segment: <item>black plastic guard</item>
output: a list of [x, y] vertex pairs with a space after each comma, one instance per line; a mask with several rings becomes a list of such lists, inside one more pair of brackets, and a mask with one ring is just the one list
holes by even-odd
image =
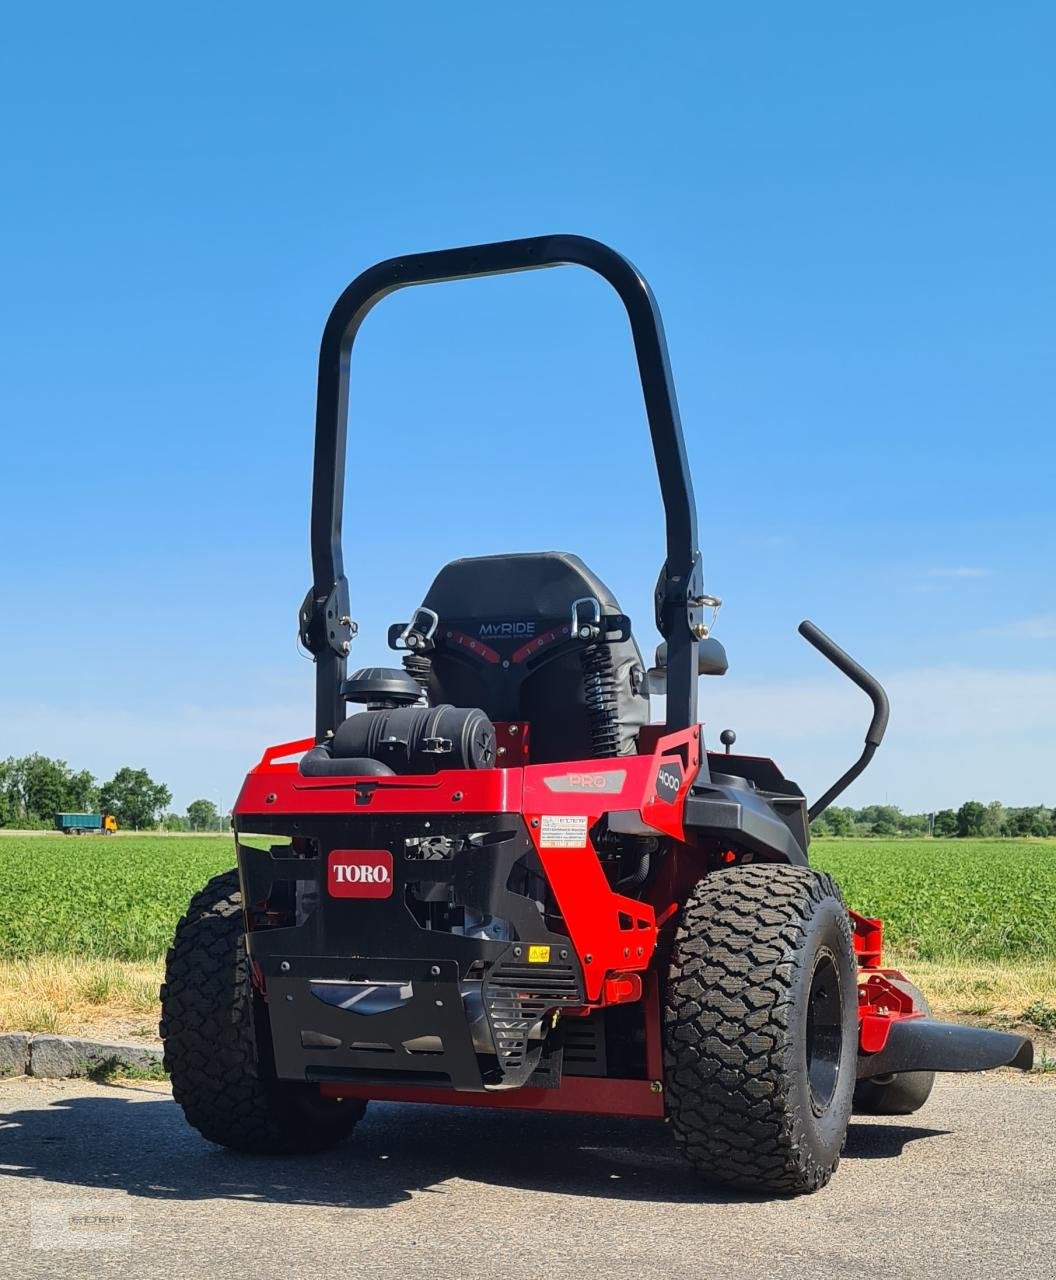
[[434, 1083], [466, 1089], [483, 1088], [466, 1021], [455, 962], [378, 958], [365, 963], [370, 983], [383, 984], [373, 990], [395, 992], [392, 1008], [359, 1012], [366, 1000], [336, 1006], [319, 998], [329, 988], [344, 994], [343, 981], [358, 973], [354, 962], [323, 957], [291, 957], [265, 972], [276, 1073], [279, 1077], [317, 1081], [347, 1078], [362, 1083], [406, 1079], [415, 1083]]
[[939, 1022], [926, 1017], [897, 1020], [891, 1025], [884, 1048], [877, 1052], [859, 1054], [857, 1072], [858, 1079], [911, 1071], [965, 1072], [982, 1071], [1006, 1065], [1028, 1071], [1033, 1064], [1033, 1044], [1028, 1038], [1018, 1035], [968, 1026]]
[[[718, 783], [714, 775], [711, 783], [695, 785], [685, 800], [683, 821], [686, 830], [699, 837], [710, 837], [743, 845], [762, 857], [795, 865], [808, 866], [805, 850], [786, 820], [774, 805], [790, 806], [793, 811], [802, 808], [803, 800], [763, 795], [750, 789], [739, 780], [735, 786]], [[802, 820], [799, 825], [805, 830]]]

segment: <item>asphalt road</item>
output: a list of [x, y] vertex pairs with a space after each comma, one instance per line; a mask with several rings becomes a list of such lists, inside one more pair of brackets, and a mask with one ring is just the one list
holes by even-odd
[[[1052, 1276], [1056, 1241], [1056, 1089], [1049, 1082], [1004, 1076], [941, 1078], [930, 1104], [915, 1118], [854, 1120], [844, 1160], [830, 1186], [812, 1197], [768, 1200], [718, 1193], [698, 1185], [670, 1154], [663, 1125], [375, 1104], [350, 1145], [321, 1157], [271, 1160], [237, 1156], [207, 1145], [186, 1124], [163, 1086], [115, 1087], [76, 1082], [10, 1081], [0, 1084], [0, 1261], [11, 1276], [216, 1278], [343, 1277], [529, 1280], [678, 1277], [766, 1280], [815, 1276], [961, 1280]], [[31, 1226], [68, 1196], [120, 1215], [131, 1226], [129, 1247], [95, 1252], [35, 1246]]]

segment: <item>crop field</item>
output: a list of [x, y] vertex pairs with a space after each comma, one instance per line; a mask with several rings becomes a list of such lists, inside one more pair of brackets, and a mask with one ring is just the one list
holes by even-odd
[[0, 837], [0, 960], [15, 960], [30, 956], [73, 954], [88, 958], [154, 962], [164, 954], [176, 923], [191, 896], [212, 875], [234, 865], [232, 842], [218, 837], [187, 838], [154, 836], [106, 837], [90, 836], [73, 838], [49, 835]]
[[851, 908], [883, 919], [886, 944], [903, 959], [1007, 961], [1056, 957], [1056, 840], [942, 840], [818, 839], [811, 845], [812, 864], [835, 875]]
[[[884, 920], [886, 944], [902, 959], [1004, 962], [1056, 958], [1056, 841], [972, 840], [906, 841], [831, 839], [812, 844], [812, 862], [836, 876], [851, 907]], [[162, 956], [189, 897], [213, 874], [234, 864], [229, 839], [154, 836], [74, 839], [44, 835], [0, 837], [0, 959], [12, 960], [43, 954], [153, 962]]]
[[[176, 923], [193, 893], [212, 875], [234, 864], [230, 838], [161, 836], [82, 837], [0, 834], [0, 1029], [150, 1038], [156, 1031], [162, 960]], [[1056, 841], [921, 841], [829, 839], [812, 844], [813, 864], [836, 875], [850, 907], [884, 918], [887, 959], [913, 976], [942, 1015], [1004, 1026], [1019, 1025], [1046, 1037], [1046, 1063], [1052, 1059], [1056, 1022]]]

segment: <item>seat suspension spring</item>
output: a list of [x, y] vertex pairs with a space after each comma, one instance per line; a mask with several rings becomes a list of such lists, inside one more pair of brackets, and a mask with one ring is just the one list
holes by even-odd
[[589, 715], [593, 753], [594, 758], [607, 758], [618, 755], [620, 732], [618, 714], [617, 684], [610, 647], [603, 643], [590, 643], [583, 649], [581, 655], [584, 696]]
[[402, 660], [404, 668], [428, 694], [432, 669], [432, 660], [424, 654], [410, 652], [403, 655]]

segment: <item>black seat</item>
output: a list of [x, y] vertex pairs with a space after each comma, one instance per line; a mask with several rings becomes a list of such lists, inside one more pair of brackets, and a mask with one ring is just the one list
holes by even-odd
[[[648, 720], [648, 699], [643, 691], [644, 665], [625, 616], [611, 592], [578, 557], [566, 553], [544, 552], [459, 559], [443, 567], [428, 590], [422, 608], [436, 614], [428, 676], [430, 700], [465, 707], [481, 707], [493, 721], [529, 721], [531, 761], [539, 763], [634, 753], [637, 731]], [[599, 626], [610, 642], [579, 638], [573, 631], [573, 606], [577, 608], [576, 625]], [[422, 627], [427, 614], [416, 616], [416, 627]], [[419, 659], [407, 659], [412, 670]]]

